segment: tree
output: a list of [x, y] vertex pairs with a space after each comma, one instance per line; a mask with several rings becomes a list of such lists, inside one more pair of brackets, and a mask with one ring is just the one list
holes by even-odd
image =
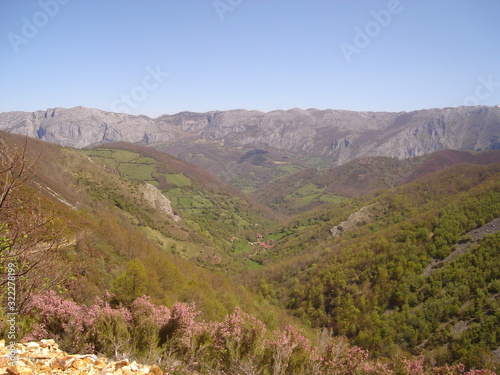
[[116, 298], [119, 302], [122, 302], [128, 305], [137, 298], [145, 294], [148, 288], [149, 280], [146, 268], [143, 262], [137, 259], [135, 259], [127, 263], [126, 270], [121, 273], [114, 281], [114, 290]]
[[27, 305], [30, 296], [54, 285], [62, 279], [61, 275], [54, 263], [59, 240], [60, 231], [57, 226], [52, 215], [42, 210], [36, 191], [30, 184], [34, 180], [36, 160], [32, 160], [27, 156], [28, 144], [27, 136], [21, 147], [10, 145], [4, 139], [0, 138], [0, 286], [2, 286], [2, 299], [6, 298], [9, 291], [10, 312], [23, 312]]

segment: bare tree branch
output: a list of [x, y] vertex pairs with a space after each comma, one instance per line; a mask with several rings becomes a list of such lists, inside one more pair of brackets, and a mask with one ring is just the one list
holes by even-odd
[[[7, 264], [15, 264], [17, 297], [17, 311], [21, 312], [26, 307], [31, 295], [48, 288], [59, 282], [64, 278], [57, 270], [56, 264], [61, 233], [51, 214], [44, 211], [37, 196], [28, 186], [35, 176], [34, 167], [36, 161], [27, 157], [28, 141], [26, 136], [22, 147], [10, 146], [5, 140], [0, 138], [0, 287], [8, 282]], [[4, 290], [0, 294], [4, 298]]]

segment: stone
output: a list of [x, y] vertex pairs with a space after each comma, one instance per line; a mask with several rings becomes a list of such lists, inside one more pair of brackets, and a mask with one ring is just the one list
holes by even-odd
[[45, 339], [40, 341], [40, 345], [45, 348], [48, 347], [53, 347], [58, 348], [58, 346], [54, 340], [50, 339]]
[[96, 362], [97, 361], [97, 357], [96, 357], [92, 355], [87, 355], [89, 356], [85, 356], [81, 359], [87, 364], [92, 364]]
[[29, 367], [28, 367], [22, 366], [24, 367], [20, 367], [19, 366], [18, 371], [20, 375], [32, 374], [33, 372], [33, 370]]
[[52, 143], [78, 148], [109, 142], [152, 143], [168, 141], [175, 146], [175, 140], [190, 134], [192, 142], [185, 147], [195, 148], [200, 141], [216, 141], [228, 139], [236, 146], [260, 147], [264, 146], [288, 152], [304, 152], [310, 155], [331, 156], [335, 163], [340, 164], [362, 157], [375, 156], [384, 156], [396, 158], [405, 158], [422, 155], [445, 149], [466, 150], [476, 149], [489, 150], [498, 147], [497, 135], [500, 118], [500, 107], [496, 106], [461, 106], [456, 108], [428, 109], [409, 112], [363, 112], [336, 110], [300, 109], [267, 112], [237, 110], [196, 113], [185, 112], [173, 115], [164, 115], [154, 119], [148, 117], [108, 112], [90, 108], [78, 107], [69, 109], [57, 108], [32, 112], [6, 112], [0, 114], [0, 129], [44, 140]]
[[82, 370], [86, 368], [88, 364], [82, 359], [78, 358], [74, 360], [71, 366], [75, 369], [80, 370]]
[[41, 347], [40, 349], [33, 353], [30, 353], [30, 357], [32, 358], [39, 359], [47, 359], [54, 358], [59, 354], [56, 352], [52, 351], [47, 348], [45, 348]]
[[180, 216], [175, 213], [172, 207], [171, 202], [168, 198], [165, 197], [159, 189], [149, 183], [145, 183], [141, 185], [140, 184], [139, 188], [143, 195], [143, 196], [152, 208], [156, 208], [168, 215], [173, 221], [177, 222], [181, 220]]
[[41, 347], [40, 346], [38, 343], [34, 342], [30, 342], [26, 344], [25, 347], [27, 351], [33, 351]]
[[42, 364], [37, 368], [39, 374], [40, 373], [53, 373], [53, 368], [45, 364]]
[[129, 366], [132, 371], [136, 371], [139, 370], [139, 366], [135, 361], [133, 362], [129, 365]]
[[160, 375], [164, 374], [158, 366], [151, 367], [138, 364], [135, 361], [131, 363], [127, 360], [111, 361], [104, 358], [99, 358], [93, 354], [75, 355], [70, 355], [59, 349], [56, 343], [52, 340], [44, 340], [37, 342], [31, 342], [18, 344], [17, 348], [23, 355], [11, 366], [7, 356], [0, 357], [0, 374], [20, 375], [41, 374], [104, 375], [143, 375], [147, 374]]
[[124, 366], [128, 366], [129, 364], [130, 363], [126, 360], [122, 360], [115, 363], [115, 369], [118, 369]]
[[157, 366], [155, 365], [151, 367], [149, 371], [149, 374], [158, 375], [163, 375], [163, 371]]
[[99, 369], [101, 370], [107, 366], [106, 360], [102, 358], [100, 358], [96, 360], [93, 365], [94, 368]]
[[66, 368], [65, 364], [67, 363], [63, 360], [58, 358], [54, 358], [56, 359], [51, 363], [51, 367], [54, 369], [65, 370]]
[[7, 365], [10, 361], [9, 357], [7, 356], [4, 356], [0, 357], [0, 367], [3, 367]]
[[100, 371], [100, 375], [111, 374], [112, 374], [114, 370], [114, 366], [110, 365], [112, 364], [108, 364]]

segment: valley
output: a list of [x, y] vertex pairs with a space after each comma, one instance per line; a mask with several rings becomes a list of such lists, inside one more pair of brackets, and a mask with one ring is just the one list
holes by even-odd
[[500, 119], [500, 106], [462, 106], [454, 108], [437, 108], [406, 112], [361, 112], [337, 110], [302, 109], [296, 108], [286, 111], [261, 112], [244, 110], [212, 111], [204, 113], [184, 112], [154, 118], [102, 111], [97, 109], [81, 107], [69, 108], [54, 108], [33, 112], [6, 112], [0, 114], [0, 129], [57, 144], [77, 148], [93, 147], [103, 143], [124, 142], [140, 144], [160, 150], [206, 169], [242, 191], [250, 192], [263, 187], [269, 182], [308, 168], [327, 168], [344, 165], [348, 162], [359, 158], [384, 157], [399, 160], [425, 155], [444, 150], [483, 151], [500, 149], [498, 126]]
[[[148, 337], [166, 341], [186, 370], [202, 371], [192, 354], [168, 339], [188, 340], [208, 363], [221, 354], [206, 351], [210, 327], [234, 324], [231, 329], [248, 329], [256, 335], [248, 357], [238, 350], [237, 363], [277, 363], [258, 353], [276, 348], [272, 337], [296, 337], [307, 359], [294, 351], [289, 363], [299, 375], [318, 365], [312, 352], [324, 350], [321, 339], [343, 348], [344, 359], [357, 347], [370, 352], [369, 362], [396, 371], [403, 358], [419, 362], [428, 374], [441, 366], [464, 364], [466, 369], [500, 369], [500, 277], [498, 264], [500, 203], [500, 151], [498, 147], [498, 109], [473, 107], [394, 114], [307, 110], [276, 111], [265, 114], [254, 111], [233, 111], [204, 114], [183, 113], [152, 119], [79, 108], [71, 110], [57, 109], [28, 116], [23, 113], [0, 114], [2, 149], [2, 187], [7, 201], [0, 207], [2, 263], [14, 258], [19, 269], [19, 285], [23, 322], [19, 332], [25, 336], [42, 322], [35, 309], [48, 309], [43, 300], [77, 304], [79, 311], [98, 309], [97, 297], [117, 314], [134, 314], [136, 304], [181, 315], [164, 322], [172, 331], [165, 336], [157, 332]], [[70, 346], [71, 333], [51, 322], [46, 334], [60, 339], [64, 350], [84, 350], [85, 345], [108, 345], [88, 335], [78, 348]], [[139, 341], [127, 339], [134, 356], [148, 361]], [[198, 321], [200, 330], [182, 331], [180, 320]], [[41, 298], [34, 309], [30, 300], [50, 290], [57, 294]], [[142, 321], [133, 321], [127, 330], [146, 329]], [[118, 343], [124, 332], [110, 332], [110, 342]], [[24, 132], [36, 137], [29, 138], [14, 134]], [[223, 330], [212, 334], [222, 340]], [[155, 353], [165, 347], [149, 347]], [[474, 132], [480, 121], [483, 131]], [[461, 144], [452, 138], [460, 133]], [[336, 126], [326, 127], [325, 118]], [[50, 258], [37, 257], [44, 251]], [[72, 120], [75, 111], [82, 116]]]

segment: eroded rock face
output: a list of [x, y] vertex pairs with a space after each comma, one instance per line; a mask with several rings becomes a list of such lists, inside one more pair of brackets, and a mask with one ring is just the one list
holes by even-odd
[[96, 374], [103, 375], [107, 374], [118, 375], [131, 375], [135, 374], [139, 375], [148, 374], [161, 375], [165, 373], [157, 366], [147, 366], [138, 364], [127, 360], [113, 361], [104, 358], [100, 358], [92, 354], [78, 355], [70, 355], [59, 349], [58, 345], [52, 340], [42, 340], [38, 342], [16, 343], [15, 347], [16, 353], [12, 356], [16, 359], [13, 363], [11, 357], [12, 351], [10, 346], [5, 346], [5, 340], [0, 340], [0, 374], [20, 375], [25, 374]]
[[181, 220], [180, 216], [172, 209], [171, 201], [162, 194], [161, 191], [154, 186], [148, 183], [144, 184], [140, 185], [140, 189], [144, 197], [149, 204], [154, 208], [158, 209], [168, 215], [173, 221], [177, 222]]
[[425, 110], [395, 113], [381, 112], [362, 112], [335, 110], [301, 109], [267, 112], [237, 110], [200, 113], [184, 112], [174, 115], [166, 115], [153, 119], [149, 117], [107, 112], [89, 108], [79, 107], [68, 109], [58, 108], [34, 112], [8, 112], [0, 114], [0, 129], [62, 145], [79, 148], [109, 142], [122, 141], [136, 143], [150, 144], [189, 137], [193, 143], [200, 139], [211, 140], [224, 140], [226, 145], [239, 146], [266, 147], [284, 151], [331, 157], [333, 163], [338, 165], [360, 157], [382, 156], [405, 158], [423, 155], [445, 149], [482, 151], [500, 148], [500, 107], [476, 106]]
[[61, 108], [50, 109], [46, 111], [26, 112], [10, 112], [0, 114], [0, 128], [7, 131], [40, 139], [60, 145], [78, 148], [105, 143], [122, 141], [134, 143], [140, 142], [149, 143], [158, 139], [167, 140], [173, 136], [173, 132], [166, 125], [161, 129], [158, 123], [146, 116], [135, 116], [124, 114], [106, 112], [95, 109], [79, 107], [69, 109]]
[[333, 237], [337, 237], [350, 230], [358, 226], [361, 226], [372, 222], [377, 215], [383, 214], [383, 210], [384, 206], [379, 203], [373, 203], [373, 204], [363, 207], [359, 210], [353, 213], [349, 216], [347, 220], [331, 228], [330, 232]]

